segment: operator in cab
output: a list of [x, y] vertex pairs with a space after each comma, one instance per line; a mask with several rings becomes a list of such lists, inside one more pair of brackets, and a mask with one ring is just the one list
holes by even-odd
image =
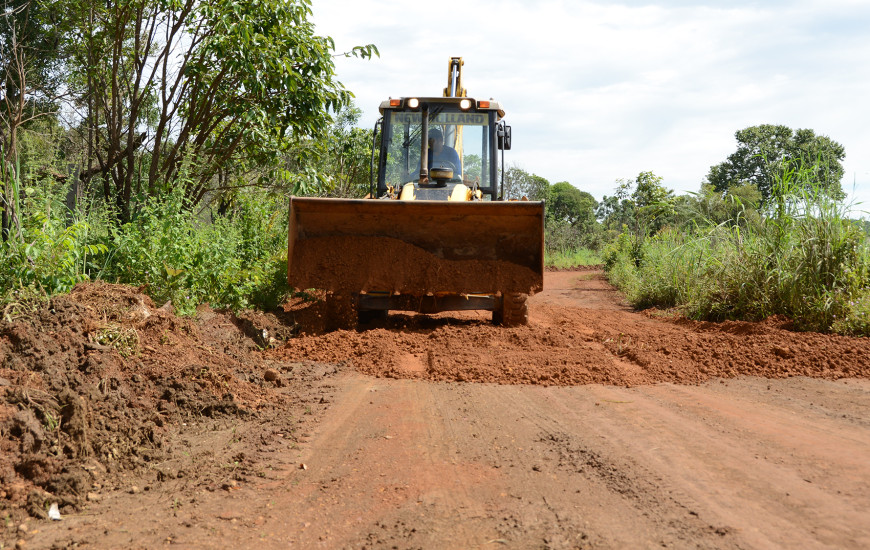
[[462, 167], [459, 155], [455, 149], [449, 146], [444, 145], [444, 139], [442, 131], [436, 128], [432, 128], [428, 132], [429, 141], [428, 170], [434, 167], [443, 166], [447, 163], [446, 167], [451, 168], [457, 176], [462, 175]]

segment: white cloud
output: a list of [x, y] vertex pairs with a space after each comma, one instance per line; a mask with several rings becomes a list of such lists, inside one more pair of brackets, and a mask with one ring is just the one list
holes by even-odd
[[395, 1], [327, 0], [313, 5], [318, 32], [334, 37], [339, 53], [359, 44], [376, 43], [382, 58], [370, 61], [336, 58], [339, 77], [356, 95], [367, 126], [375, 123], [380, 100], [405, 95], [439, 95], [445, 84], [448, 57], [462, 54], [466, 62], [463, 78], [471, 96], [497, 98], [506, 106], [515, 141], [508, 160], [553, 182], [566, 180], [598, 197], [612, 193], [614, 179], [633, 177], [643, 170], [652, 170], [678, 191], [696, 191], [711, 165], [721, 162], [735, 148], [734, 131], [761, 123], [780, 123], [796, 128], [811, 128], [842, 143], [846, 149], [844, 188], [851, 192], [854, 177], [857, 199], [870, 202], [870, 135], [864, 129], [870, 117], [870, 72], [866, 67], [870, 52], [865, 30], [870, 26], [870, 4], [858, 0], [752, 1], [672, 1], [574, 2], [554, 0], [539, 2], [445, 0], [436, 4]]

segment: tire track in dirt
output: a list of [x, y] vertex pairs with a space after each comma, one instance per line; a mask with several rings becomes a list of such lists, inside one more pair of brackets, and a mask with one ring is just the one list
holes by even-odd
[[[518, 405], [531, 429], [538, 430], [533, 442], [540, 447], [544, 463], [564, 473], [583, 496], [579, 515], [595, 517], [594, 525], [600, 531], [592, 537], [605, 542], [604, 547], [620, 547], [618, 530], [620, 525], [634, 525], [632, 532], [646, 534], [646, 539], [623, 542], [632, 546], [684, 546], [690, 541], [696, 547], [721, 548], [739, 547], [729, 535], [733, 531], [726, 526], [712, 525], [698, 517], [699, 505], [685, 492], [666, 482], [662, 476], [622, 447], [624, 443], [615, 444], [613, 434], [601, 430], [599, 423], [588, 423], [588, 416], [600, 417], [601, 404], [609, 402], [620, 405], [628, 402], [623, 390], [590, 386], [581, 391], [541, 392], [528, 393], [517, 396], [522, 405]], [[608, 517], [597, 515], [594, 506], [596, 502], [605, 504]], [[541, 406], [542, 396], [547, 406]]]
[[[492, 328], [481, 314], [442, 315], [433, 319], [400, 315], [362, 331], [304, 335], [272, 354], [274, 359], [326, 361], [341, 365], [329, 409], [298, 440], [299, 447], [277, 447], [268, 476], [224, 493], [203, 493], [159, 521], [118, 522], [127, 539], [149, 548], [165, 544], [167, 532], [188, 547], [287, 548], [653, 548], [870, 548], [870, 422], [870, 386], [863, 361], [869, 344], [861, 340], [788, 332], [777, 319], [764, 323], [724, 323], [719, 328], [625, 311], [602, 280], [561, 273], [548, 276], [556, 293], [538, 295], [532, 307], [532, 326], [516, 329]], [[572, 300], [611, 300], [592, 309]], [[457, 383], [459, 372], [469, 381], [501, 383]], [[854, 372], [866, 377], [834, 381]], [[813, 378], [794, 376], [808, 369]]]
[[[836, 488], [817, 483], [808, 478], [824, 472], [829, 464], [837, 464], [835, 477], [840, 480], [870, 476], [870, 465], [856, 463], [853, 457], [867, 457], [868, 441], [850, 445], [834, 427], [828, 432], [817, 432], [817, 419], [796, 418], [793, 411], [773, 411], [764, 403], [744, 401], [738, 408], [729, 399], [711, 398], [706, 389], [657, 386], [629, 392], [614, 423], [620, 433], [607, 432], [607, 440], [615, 439], [643, 464], [659, 471], [684, 472], [684, 475], [668, 476], [668, 485], [679, 488], [679, 493], [694, 495], [695, 504], [688, 505], [706, 518], [717, 517], [729, 530], [742, 525], [741, 536], [751, 547], [770, 545], [812, 547], [840, 544], [845, 540], [866, 540], [864, 502], [847, 499]], [[838, 449], [837, 456], [825, 456], [815, 452], [815, 446]], [[824, 525], [837, 535], [809, 531], [808, 526]], [[638, 442], [650, 443], [646, 434], [655, 434], [656, 446], [645, 448]], [[701, 396], [704, 405], [691, 406]], [[861, 492], [862, 483], [854, 489]]]

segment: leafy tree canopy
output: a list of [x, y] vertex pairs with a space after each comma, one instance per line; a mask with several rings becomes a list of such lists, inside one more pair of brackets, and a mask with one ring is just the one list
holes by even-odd
[[756, 186], [765, 202], [769, 202], [775, 190], [775, 184], [790, 164], [798, 163], [804, 166], [812, 166], [815, 177], [815, 184], [837, 199], [844, 197], [840, 183], [844, 172], [841, 163], [845, 156], [845, 151], [842, 145], [826, 136], [819, 136], [811, 129], [794, 129], [781, 125], [764, 124], [739, 130], [735, 134], [738, 144], [737, 150], [728, 157], [726, 161], [712, 167], [705, 180], [717, 191], [723, 193], [732, 187], [751, 184]]
[[[315, 34], [310, 0], [259, 0], [251, 3], [232, 0], [109, 0], [69, 11], [75, 22], [69, 53], [70, 82], [79, 112], [84, 114], [80, 130], [87, 143], [86, 166], [78, 177], [87, 186], [92, 178], [102, 182], [102, 193], [107, 202], [115, 202], [122, 221], [130, 219], [131, 203], [141, 196], [161, 196], [182, 184], [187, 204], [195, 204], [214, 194], [224, 195], [246, 185], [283, 183], [300, 191], [322, 152], [298, 145], [312, 138], [327, 139], [334, 113], [349, 105], [352, 95], [335, 77], [333, 39]], [[304, 170], [289, 170], [284, 159], [291, 151], [303, 156]], [[374, 45], [356, 47], [346, 54], [367, 59], [379, 53]]]
[[745, 226], [757, 225], [762, 220], [759, 210], [762, 200], [761, 194], [754, 184], [747, 184], [731, 186], [724, 193], [716, 191], [710, 184], [703, 184], [699, 193], [695, 194], [689, 202], [690, 215], [686, 217], [699, 222]]
[[597, 215], [608, 229], [619, 230], [623, 224], [634, 228], [643, 226], [653, 233], [673, 218], [675, 202], [674, 192], [663, 185], [663, 178], [650, 171], [639, 172], [637, 178], [627, 180], [621, 179], [617, 180], [617, 186], [614, 196], [604, 196], [597, 210]]
[[549, 181], [542, 177], [529, 173], [519, 167], [513, 166], [506, 170], [504, 177], [504, 195], [506, 199], [521, 199], [523, 196], [530, 200], [548, 200], [550, 191], [550, 185]]
[[57, 111], [63, 73], [61, 60], [63, 39], [68, 29], [68, 23], [61, 3], [30, 0], [4, 0], [0, 18], [0, 146], [6, 159], [11, 160], [16, 152], [17, 130], [36, 118]]
[[568, 182], [558, 182], [551, 187], [547, 207], [549, 215], [557, 220], [564, 220], [575, 226], [590, 227], [595, 223], [595, 213], [598, 203], [590, 193], [579, 190]]

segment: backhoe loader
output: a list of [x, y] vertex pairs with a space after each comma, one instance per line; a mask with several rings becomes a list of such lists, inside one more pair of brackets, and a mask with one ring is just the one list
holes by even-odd
[[540, 201], [504, 201], [503, 184], [498, 186], [498, 175], [504, 173], [504, 151], [510, 149], [511, 129], [503, 122], [504, 112], [498, 101], [469, 98], [461, 84], [462, 59], [454, 56], [448, 64], [448, 84], [441, 97], [405, 97], [385, 100], [380, 106], [381, 117], [375, 127], [372, 152], [373, 177], [368, 198], [358, 199], [291, 197], [290, 205], [288, 252], [288, 282], [298, 289], [318, 288], [327, 291], [327, 324], [329, 329], [346, 329], [391, 310], [425, 313], [460, 310], [490, 310], [495, 323], [512, 327], [528, 323], [527, 297], [543, 289], [543, 240], [544, 204]]

